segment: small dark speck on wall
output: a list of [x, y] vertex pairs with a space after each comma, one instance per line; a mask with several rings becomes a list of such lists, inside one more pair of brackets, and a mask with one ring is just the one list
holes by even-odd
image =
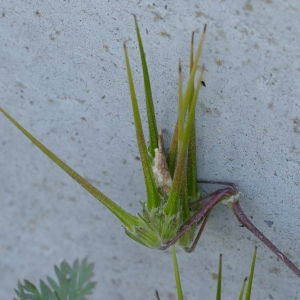
[[269, 227], [273, 227], [272, 226], [274, 222], [265, 220], [264, 221]]

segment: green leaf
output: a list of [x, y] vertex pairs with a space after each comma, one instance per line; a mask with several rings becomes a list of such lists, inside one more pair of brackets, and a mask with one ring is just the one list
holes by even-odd
[[87, 300], [86, 296], [91, 294], [93, 288], [95, 287], [96, 283], [91, 281], [93, 274], [94, 264], [87, 262], [85, 258], [81, 263], [76, 259], [72, 267], [64, 260], [60, 265], [60, 267], [54, 266], [54, 269], [58, 280], [58, 284], [51, 277], [47, 277], [50, 287], [44, 281], [40, 280], [40, 286], [41, 294], [38, 290], [32, 283], [27, 280], [24, 280], [24, 286], [18, 281], [18, 287], [15, 291], [20, 300]]
[[47, 276], [47, 279], [49, 283], [53, 290], [57, 291], [59, 289], [59, 285], [55, 282], [56, 281], [51, 278], [52, 277]]
[[23, 286], [19, 280], [18, 283], [18, 289], [15, 289], [15, 291], [18, 296], [20, 300], [44, 300], [35, 285], [30, 282], [31, 281], [25, 280], [24, 279], [24, 284]]
[[49, 300], [58, 300], [57, 295], [54, 293], [52, 291], [45, 283], [45, 282], [41, 280], [40, 283], [40, 287], [42, 296], [41, 299], [46, 300], [46, 299]]
[[80, 288], [81, 292], [77, 295], [80, 296], [80, 297], [87, 294], [90, 294], [92, 290], [96, 284], [95, 282], [87, 282], [92, 278], [93, 274], [94, 264], [90, 263], [90, 264], [87, 263], [87, 259], [84, 259], [81, 264], [81, 268], [78, 260], [75, 261], [73, 265], [73, 270], [74, 268], [74, 264], [76, 263], [78, 267], [79, 271], [73, 275], [78, 275], [77, 282], [77, 283]]

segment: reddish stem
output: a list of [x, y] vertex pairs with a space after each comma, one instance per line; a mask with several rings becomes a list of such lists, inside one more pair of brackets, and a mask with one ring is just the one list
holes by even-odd
[[299, 277], [300, 277], [300, 270], [290, 261], [286, 255], [282, 252], [268, 239], [267, 239], [263, 233], [259, 231], [247, 217], [244, 213], [240, 205], [239, 200], [236, 200], [232, 205], [232, 210], [235, 216], [237, 217], [238, 221], [264, 243], [278, 258], [282, 261]]
[[218, 194], [219, 190], [216, 191], [211, 193], [192, 202], [189, 202], [189, 205], [190, 207], [195, 205], [208, 199]]
[[193, 252], [197, 245], [199, 241], [205, 227], [211, 212], [213, 208], [212, 206], [208, 211], [203, 217], [204, 219], [202, 223], [198, 233], [196, 237], [193, 242], [192, 246], [184, 248], [184, 250], [188, 253], [189, 253]]
[[211, 184], [226, 185], [232, 187], [232, 188], [235, 192], [235, 194], [239, 192], [238, 191], [237, 188], [235, 184], [230, 182], [216, 181], [201, 180], [197, 180], [198, 183]]
[[[204, 216], [213, 209], [214, 206], [225, 196], [232, 195], [236, 195], [238, 192], [235, 183], [198, 180], [198, 183], [213, 184], [227, 185], [229, 187], [218, 190], [189, 204], [194, 205], [207, 199], [212, 197], [207, 203], [203, 205], [199, 211], [194, 214], [189, 220], [184, 223], [180, 229], [178, 234], [164, 246], [160, 250], [165, 250], [170, 246], [176, 243], [183, 234], [187, 231]], [[234, 214], [240, 223], [245, 227], [264, 243], [278, 258], [282, 261], [300, 278], [300, 272], [299, 268], [289, 260], [289, 258], [273, 244], [270, 240], [266, 238], [264, 234], [257, 229], [244, 213], [240, 205], [239, 200], [235, 200], [230, 206]], [[204, 226], [200, 229], [203, 230]]]
[[225, 196], [228, 195], [232, 195], [236, 194], [232, 187], [228, 187], [227, 188], [221, 189], [216, 191], [216, 195], [209, 201], [201, 207], [201, 209], [197, 212], [188, 220], [182, 225], [178, 234], [164, 246], [163, 246], [159, 249], [163, 250], [167, 249], [167, 248], [176, 243], [183, 234], [190, 229], [192, 225], [196, 223], [213, 207]]

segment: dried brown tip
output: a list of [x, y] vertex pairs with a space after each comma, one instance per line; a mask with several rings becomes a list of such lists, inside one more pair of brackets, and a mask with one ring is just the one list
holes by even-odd
[[126, 50], [126, 42], [125, 40], [123, 44], [124, 50]]
[[179, 73], [181, 73], [182, 72], [181, 61], [179, 58]]
[[207, 25], [206, 23], [204, 26], [203, 33], [205, 34], [206, 33]]
[[244, 281], [245, 283], [248, 279], [248, 277], [245, 277]]
[[194, 45], [194, 36], [195, 32], [194, 31], [192, 32], [191, 45]]

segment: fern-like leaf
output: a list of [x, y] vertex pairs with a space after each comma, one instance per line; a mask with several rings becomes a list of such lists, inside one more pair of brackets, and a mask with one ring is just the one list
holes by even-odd
[[14, 289], [19, 299], [13, 298], [16, 300], [81, 300], [87, 300], [86, 296], [90, 295], [97, 282], [92, 282], [91, 279], [93, 275], [94, 263], [88, 263], [86, 258], [80, 263], [78, 259], [76, 259], [71, 267], [65, 260], [58, 266], [54, 266], [54, 268], [58, 282], [50, 277], [47, 277], [49, 285], [47, 285], [42, 279], [40, 282], [40, 292], [34, 284], [27, 280], [24, 280], [24, 285], [18, 280], [18, 289]]

